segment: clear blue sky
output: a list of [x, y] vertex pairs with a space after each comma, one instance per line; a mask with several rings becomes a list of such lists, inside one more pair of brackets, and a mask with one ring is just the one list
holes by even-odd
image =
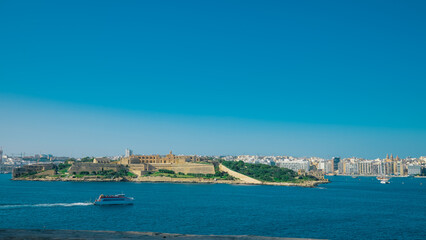
[[122, 154], [127, 146], [137, 153], [167, 153], [170, 149], [179, 154], [271, 154], [327, 157], [336, 156], [383, 157], [387, 152], [404, 157], [426, 155], [426, 1], [143, 1], [34, 1], [0, 0], [0, 144], [7, 153], [48, 153], [77, 156]]

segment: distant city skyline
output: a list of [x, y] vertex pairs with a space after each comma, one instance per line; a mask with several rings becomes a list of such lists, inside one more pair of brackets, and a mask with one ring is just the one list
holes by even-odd
[[426, 67], [426, 29], [423, 25], [426, 20], [426, 1], [396, 2], [328, 2], [309, 1], [293, 2], [225, 1], [203, 2], [196, 1], [130, 2], [126, 4], [110, 1], [76, 1], [72, 4], [48, 0], [43, 2], [25, 1], [3, 1], [0, 5], [0, 24], [2, 31], [0, 42], [0, 145], [5, 153], [47, 153], [74, 157], [124, 154], [126, 147], [137, 153], [166, 153], [171, 150], [179, 154], [222, 155], [283, 155], [300, 156], [377, 158], [392, 153], [401, 157], [425, 155], [426, 143]]
[[[417, 156], [407, 156], [402, 158], [397, 155], [393, 156], [392, 153], [385, 156], [380, 156], [372, 158], [366, 158], [358, 156], [347, 156], [345, 157], [335, 156], [327, 158], [328, 157], [312, 156], [297, 156], [285, 154], [266, 155], [264, 154], [235, 154], [227, 155], [221, 154], [205, 155], [194, 153], [185, 155], [189, 155], [205, 156], [214, 157], [222, 157], [235, 156], [233, 157], [242, 156], [250, 156], [269, 157], [269, 156], [298, 158], [302, 159], [315, 158], [319, 158], [327, 160], [331, 160], [336, 158], [349, 159], [353, 158], [370, 160], [381, 159], [392, 159], [397, 158], [395, 159], [416, 158], [425, 158], [426, 154], [421, 155]], [[16, 152], [3, 154], [3, 153], [0, 149], [0, 157], [4, 156], [11, 157], [56, 157], [84, 158], [87, 157], [128, 157], [134, 155], [167, 155], [167, 153], [147, 153], [143, 152], [137, 153], [133, 153], [133, 150], [129, 149], [125, 149], [132, 151], [128, 155], [127, 152], [108, 155], [90, 155], [80, 154], [81, 156], [54, 155], [49, 152], [30, 153], [28, 152]], [[182, 155], [186, 154], [179, 154], [178, 152], [177, 156]]]

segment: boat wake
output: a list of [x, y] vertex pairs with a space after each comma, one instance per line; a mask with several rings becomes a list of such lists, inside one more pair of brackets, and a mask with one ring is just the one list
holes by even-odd
[[55, 203], [37, 204], [6, 204], [0, 205], [0, 209], [9, 209], [22, 208], [41, 207], [69, 207], [82, 206], [86, 206], [93, 205], [93, 203], [87, 202], [77, 202], [75, 203]]

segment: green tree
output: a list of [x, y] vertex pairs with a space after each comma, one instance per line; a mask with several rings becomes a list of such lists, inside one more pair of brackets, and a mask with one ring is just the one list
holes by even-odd
[[315, 180], [316, 178], [312, 176], [307, 176], [299, 178], [296, 172], [289, 169], [284, 168], [280, 168], [276, 166], [272, 166], [264, 164], [253, 164], [245, 163], [242, 161], [234, 162], [236, 161], [223, 161], [222, 164], [231, 169], [238, 172], [248, 176], [262, 181], [271, 182], [286, 182], [300, 180]]

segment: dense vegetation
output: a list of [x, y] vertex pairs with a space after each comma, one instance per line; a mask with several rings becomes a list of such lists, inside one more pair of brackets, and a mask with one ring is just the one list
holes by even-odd
[[80, 158], [80, 162], [93, 162], [94, 158], [92, 157], [85, 157], [81, 159]]
[[159, 169], [158, 172], [162, 173], [175, 174], [175, 172], [171, 170], [163, 169]]
[[67, 162], [63, 163], [60, 163], [58, 166], [58, 172], [63, 174], [67, 172], [68, 172], [68, 171], [72, 164], [68, 164]]
[[39, 173], [35, 171], [31, 171], [25, 174], [22, 174], [18, 177], [21, 178], [29, 178], [27, 177], [33, 178], [35, 174]]
[[218, 178], [220, 178], [226, 180], [232, 180], [236, 179], [228, 174], [228, 173], [220, 171], [219, 169], [219, 165], [216, 163], [214, 167], [215, 168], [215, 172], [214, 176]]
[[83, 171], [78, 174], [74, 172], [73, 171], [73, 175], [79, 178], [86, 176], [95, 176], [110, 179], [121, 177], [127, 177], [125, 176], [132, 177], [136, 177], [136, 175], [126, 170], [123, 169], [117, 172], [116, 172], [112, 170], [107, 170], [95, 172], [95, 171], [90, 172], [86, 171]]
[[298, 176], [298, 174], [292, 170], [285, 168], [281, 168], [276, 166], [272, 166], [264, 164], [253, 164], [245, 163], [242, 161], [223, 161], [222, 164], [232, 170], [253, 178], [257, 179], [261, 181], [270, 182], [298, 182], [306, 180], [318, 180], [312, 176]]

